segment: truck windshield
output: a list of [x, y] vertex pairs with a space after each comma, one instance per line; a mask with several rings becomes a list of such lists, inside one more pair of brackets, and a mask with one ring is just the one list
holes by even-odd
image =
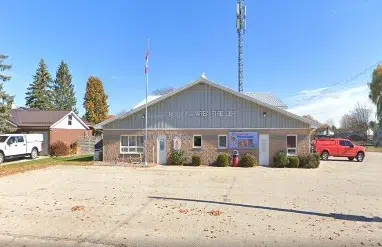
[[5, 140], [9, 137], [7, 136], [0, 136], [0, 143], [5, 142]]

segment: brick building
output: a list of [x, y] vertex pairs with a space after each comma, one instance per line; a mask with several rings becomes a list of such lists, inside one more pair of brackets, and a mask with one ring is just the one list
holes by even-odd
[[44, 140], [42, 144], [42, 155], [47, 155], [50, 146], [57, 141], [60, 140], [69, 145], [86, 136], [91, 136], [92, 134], [88, 124], [84, 123], [73, 111], [48, 111], [26, 108], [22, 107], [17, 109], [13, 109], [9, 120], [9, 124], [16, 129], [16, 133], [34, 133], [43, 134]]
[[[152, 99], [148, 104], [148, 116], [147, 161], [156, 163], [165, 164], [170, 153], [175, 149], [183, 149], [189, 159], [195, 154], [201, 155], [203, 165], [207, 165], [215, 161], [218, 154], [224, 152], [231, 153], [236, 149], [242, 154], [250, 152], [256, 155], [260, 165], [268, 166], [277, 152], [282, 150], [291, 155], [301, 155], [309, 153], [311, 125], [309, 120], [286, 111], [286, 105], [269, 94], [259, 94], [241, 93], [212, 82], [204, 78], [198, 80], [168, 94]], [[94, 128], [103, 130], [103, 156], [105, 161], [113, 161], [144, 154], [145, 120], [145, 104], [140, 104], [127, 113], [101, 123]]]

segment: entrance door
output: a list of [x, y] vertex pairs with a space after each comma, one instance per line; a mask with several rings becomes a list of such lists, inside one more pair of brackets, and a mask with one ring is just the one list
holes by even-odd
[[260, 165], [265, 166], [269, 166], [269, 135], [260, 135], [259, 138], [259, 161]]
[[165, 164], [167, 160], [166, 159], [167, 154], [166, 153], [166, 136], [158, 136], [157, 141], [158, 159], [157, 159], [159, 164]]

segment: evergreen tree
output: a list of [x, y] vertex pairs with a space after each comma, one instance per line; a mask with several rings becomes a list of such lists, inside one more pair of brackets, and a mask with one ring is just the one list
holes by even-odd
[[1, 74], [1, 72], [11, 69], [11, 65], [7, 65], [3, 64], [4, 60], [8, 58], [9, 57], [1, 54], [0, 55], [0, 133], [6, 133], [12, 131], [12, 129], [9, 125], [7, 121], [11, 117], [11, 113], [13, 100], [14, 97], [6, 93], [3, 88], [3, 83], [10, 80], [11, 78], [12, 77]]
[[78, 113], [76, 107], [77, 100], [75, 96], [74, 87], [72, 83], [72, 77], [69, 70], [68, 65], [62, 60], [61, 63], [56, 73], [56, 78], [53, 85], [53, 96], [55, 108], [57, 110], [72, 110]]
[[26, 98], [25, 96], [26, 102], [26, 106], [37, 109], [44, 110], [53, 110], [54, 106], [52, 90], [52, 78], [43, 59], [41, 59], [39, 63], [39, 67], [37, 68], [36, 73], [33, 77], [33, 81], [27, 89]]
[[87, 82], [86, 91], [84, 99], [84, 107], [86, 111], [85, 116], [86, 120], [94, 124], [97, 124], [107, 119], [108, 115], [108, 107], [107, 102], [108, 96], [105, 94], [103, 84], [99, 78], [91, 76]]

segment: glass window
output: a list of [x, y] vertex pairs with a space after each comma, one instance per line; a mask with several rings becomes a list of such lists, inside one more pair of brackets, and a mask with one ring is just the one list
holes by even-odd
[[196, 148], [201, 148], [202, 146], [202, 136], [200, 135], [194, 135], [193, 138], [193, 147]]
[[10, 145], [11, 144], [15, 143], [15, 136], [14, 138], [13, 136], [9, 138], [7, 143]]
[[346, 145], [350, 147], [353, 146], [355, 145], [351, 142], [349, 141], [346, 141]]
[[340, 146], [347, 146], [346, 143], [346, 141], [342, 140], [340, 140]]
[[297, 154], [297, 136], [293, 135], [294, 136], [290, 135], [292, 136], [287, 136], [287, 155], [292, 156], [296, 156]]
[[218, 147], [221, 148], [227, 148], [227, 136], [225, 135], [219, 135], [218, 138]]
[[72, 115], [69, 115], [68, 118], [68, 125], [72, 125]]
[[143, 153], [144, 151], [144, 137], [142, 136], [121, 136], [120, 141], [120, 153]]
[[23, 143], [24, 141], [24, 140], [23, 136], [18, 136], [17, 135], [16, 140], [18, 143]]
[[165, 147], [165, 141], [162, 139], [160, 139], [160, 151], [164, 151]]

